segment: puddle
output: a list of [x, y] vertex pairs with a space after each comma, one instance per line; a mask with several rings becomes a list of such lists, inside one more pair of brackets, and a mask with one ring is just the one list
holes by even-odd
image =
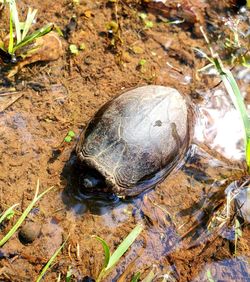
[[[63, 3], [46, 0], [38, 4], [28, 0], [23, 2], [23, 10], [31, 5], [39, 9], [39, 22], [47, 23], [48, 19], [69, 33], [63, 41], [64, 55], [57, 61], [32, 65], [23, 69], [11, 82], [14, 86], [21, 80], [25, 90], [16, 102], [4, 104], [6, 110], [0, 114], [0, 207], [1, 211], [14, 204], [19, 203], [17, 215], [24, 210], [33, 198], [37, 179], [41, 180], [40, 192], [53, 185], [52, 190], [38, 202], [35, 212], [31, 213], [27, 221], [38, 223], [42, 229], [32, 243], [22, 245], [16, 233], [0, 250], [0, 281], [28, 281], [36, 277], [56, 249], [70, 235], [66, 245], [45, 277], [44, 281], [57, 281], [59, 273], [64, 280], [70, 266], [72, 273], [72, 281], [83, 281], [86, 276], [96, 278], [102, 269], [104, 256], [102, 246], [93, 238], [93, 234], [105, 239], [113, 252], [137, 223], [143, 223], [144, 230], [104, 281], [130, 281], [136, 272], [141, 272], [141, 281], [151, 273], [156, 281], [249, 281], [250, 230], [249, 225], [249, 180], [244, 162], [244, 147], [242, 126], [239, 117], [223, 87], [214, 75], [197, 76], [196, 70], [204, 66], [204, 61], [190, 51], [195, 47], [206, 49], [206, 45], [198, 32], [197, 24], [188, 17], [189, 5], [185, 6], [185, 23], [179, 25], [166, 23], [154, 13], [147, 14], [147, 20], [154, 24], [150, 29], [137, 13], [146, 11], [135, 1], [114, 1], [109, 3], [82, 1], [77, 5], [67, 1]], [[74, 149], [81, 131], [99, 107], [124, 90], [148, 84], [159, 84], [174, 87], [189, 96], [195, 106], [196, 120], [192, 145], [189, 158], [154, 189], [133, 198], [119, 199], [111, 195], [108, 200], [83, 194], [80, 189], [80, 179], [81, 169], [76, 160]], [[209, 19], [209, 26], [217, 37], [221, 27], [228, 34], [219, 20], [231, 13], [235, 18], [239, 17], [221, 3], [215, 8], [205, 4], [198, 10]], [[238, 67], [233, 69], [249, 109], [249, 69]], [[117, 47], [111, 44], [112, 35], [105, 30], [106, 23], [118, 16], [122, 28], [121, 41], [115, 36]], [[68, 50], [68, 44], [79, 45], [85, 43], [85, 50], [81, 50], [78, 55], [72, 55]], [[6, 233], [15, 222], [16, 217], [0, 226], [1, 236]], [[64, 145], [63, 140], [69, 130], [76, 132], [77, 138]], [[179, 17], [179, 11], [183, 8], [173, 6], [171, 18]], [[76, 19], [77, 23], [72, 30], [67, 26]], [[142, 59], [146, 61], [145, 65], [138, 67]], [[236, 235], [238, 228], [242, 231], [241, 236]], [[193, 4], [197, 8], [196, 1], [186, 1]], [[1, 87], [6, 91], [3, 80]], [[236, 218], [239, 225], [236, 229]], [[8, 12], [4, 10], [2, 17]]]
[[222, 261], [209, 264], [207, 264], [202, 272], [196, 279], [192, 280], [192, 281], [196, 282], [201, 281], [229, 281], [227, 282], [236, 281], [248, 281], [250, 278], [250, 271], [249, 258], [245, 257], [237, 257], [239, 258], [223, 260]]

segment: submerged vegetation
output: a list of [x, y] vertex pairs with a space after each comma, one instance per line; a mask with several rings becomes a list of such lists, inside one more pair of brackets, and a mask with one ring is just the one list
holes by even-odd
[[[44, 267], [36, 280], [36, 282], [40, 282], [46, 274], [46, 273], [51, 266], [54, 261], [65, 245], [68, 239], [68, 237], [61, 246], [57, 249], [49, 260]], [[66, 275], [66, 282], [67, 282], [69, 278], [68, 279]], [[68, 271], [67, 274], [68, 276]]]

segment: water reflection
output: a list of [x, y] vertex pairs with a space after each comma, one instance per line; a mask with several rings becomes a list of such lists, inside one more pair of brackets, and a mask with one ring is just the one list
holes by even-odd
[[244, 159], [244, 144], [243, 139], [244, 133], [242, 123], [239, 115], [237, 111], [234, 107], [232, 103], [228, 94], [224, 91], [220, 89], [217, 89], [213, 91], [209, 91], [205, 93], [200, 93], [205, 97], [204, 102], [200, 105], [198, 105], [197, 112], [198, 114], [194, 137], [198, 141], [207, 144], [211, 149], [215, 150], [226, 158], [236, 160], [240, 160]]
[[250, 222], [250, 190], [249, 186], [247, 186], [243, 188], [243, 190], [238, 193], [235, 198], [236, 203], [238, 208], [239, 214], [244, 220], [245, 222], [249, 224]]
[[66, 189], [63, 193], [62, 195], [62, 199], [65, 204], [71, 209], [72, 209], [75, 214], [84, 214], [85, 212], [89, 212], [93, 214], [99, 215], [103, 215], [108, 213], [112, 211], [115, 207], [118, 207], [121, 203], [117, 197], [112, 195], [110, 195], [110, 197], [99, 195], [89, 195], [81, 193], [81, 191], [72, 191], [71, 189]]
[[204, 268], [201, 272], [193, 281], [194, 282], [209, 281], [222, 281], [229, 282], [240, 281], [245, 282], [250, 281], [250, 267], [249, 258], [247, 257], [239, 257], [232, 259], [228, 259], [222, 260], [218, 262], [214, 262], [209, 264], [206, 264]]

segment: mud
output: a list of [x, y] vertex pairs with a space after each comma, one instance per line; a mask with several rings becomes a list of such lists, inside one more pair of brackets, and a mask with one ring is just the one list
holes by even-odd
[[[248, 27], [243, 14], [237, 15], [238, 9], [233, 0], [225, 6], [214, 7], [199, 5], [199, 1], [182, 1], [189, 4], [183, 11], [186, 24], [168, 24], [161, 18], [169, 15], [159, 15], [151, 6], [146, 18], [154, 24], [148, 29], [138, 13], [147, 12], [147, 5], [134, 1], [82, 1], [78, 5], [70, 1], [24, 1], [17, 2], [24, 16], [29, 7], [38, 8], [37, 28], [51, 21], [65, 33], [62, 40], [63, 54], [57, 61], [34, 63], [21, 69], [12, 79], [1, 78], [1, 94], [14, 90], [21, 94], [14, 103], [8, 101], [0, 114], [0, 207], [1, 211], [18, 202], [17, 215], [1, 225], [1, 237], [6, 233], [33, 198], [38, 178], [40, 182], [40, 192], [53, 185], [52, 190], [41, 199], [29, 215], [26, 224], [32, 222], [37, 229], [28, 243], [21, 243], [18, 232], [0, 249], [0, 281], [34, 281], [48, 260], [69, 235], [66, 245], [45, 277], [43, 281], [55, 281], [60, 273], [63, 282], [70, 266], [72, 273], [71, 281], [83, 281], [86, 276], [96, 279], [103, 265], [104, 257], [102, 247], [91, 235], [97, 235], [106, 240], [113, 252], [116, 248], [137, 223], [142, 222], [144, 226], [143, 232], [104, 281], [130, 281], [136, 272], [141, 272], [141, 280], [154, 271], [154, 281], [211, 281], [209, 277], [215, 281], [250, 281], [249, 257], [250, 235], [249, 224], [240, 218], [242, 234], [237, 243], [235, 255], [235, 238], [234, 219], [239, 214], [232, 213], [230, 219], [225, 221], [226, 189], [231, 182], [248, 179], [244, 158], [244, 146], [241, 136], [235, 139], [235, 132], [226, 138], [235, 140], [233, 147], [227, 147], [218, 136], [221, 127], [217, 123], [224, 115], [213, 115], [213, 110], [223, 109], [224, 114], [234, 109], [230, 102], [224, 103], [227, 95], [217, 76], [196, 73], [206, 63], [192, 48], [208, 50], [197, 26], [205, 23], [205, 29], [217, 43], [215, 49], [224, 54], [219, 35], [230, 36], [230, 32], [224, 22], [227, 17], [243, 18], [243, 29]], [[136, 198], [104, 202], [100, 199], [83, 198], [79, 191], [79, 169], [74, 151], [79, 134], [99, 107], [122, 91], [147, 84], [159, 84], [173, 87], [190, 97], [197, 114], [197, 127], [190, 152], [190, 156], [153, 190]], [[4, 8], [1, 12], [1, 39], [8, 34], [8, 11]], [[249, 103], [250, 88], [245, 76], [238, 80], [241, 89]], [[107, 31], [107, 25], [112, 20], [118, 22], [120, 29], [116, 34]], [[70, 53], [69, 44], [80, 46], [83, 42], [86, 48], [75, 55]], [[76, 132], [77, 137], [67, 145], [63, 140], [69, 130]], [[198, 12], [190, 19], [190, 2]], [[176, 7], [172, 8], [171, 18], [180, 16]], [[230, 120], [225, 119], [225, 126], [230, 130]], [[237, 75], [241, 68], [238, 64], [234, 70]], [[144, 65], [139, 62], [146, 60]], [[236, 124], [236, 129], [242, 125]]]

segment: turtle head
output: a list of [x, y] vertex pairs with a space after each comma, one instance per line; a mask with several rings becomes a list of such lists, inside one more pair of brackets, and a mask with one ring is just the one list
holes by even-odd
[[88, 169], [81, 177], [81, 183], [83, 186], [83, 188], [86, 192], [86, 190], [90, 192], [92, 191], [105, 190], [106, 183], [105, 182], [105, 178], [96, 170], [92, 169]]
[[105, 182], [103, 178], [102, 180], [102, 178], [90, 173], [85, 174], [82, 180], [83, 186], [87, 189], [91, 189], [100, 188], [105, 185]]
[[119, 202], [119, 198], [114, 194], [109, 192], [108, 189], [104, 176], [97, 170], [88, 167], [83, 173], [80, 177], [80, 193], [79, 195], [84, 199], [89, 199], [101, 201], [102, 206], [104, 202], [111, 202], [115, 204], [115, 203]]

